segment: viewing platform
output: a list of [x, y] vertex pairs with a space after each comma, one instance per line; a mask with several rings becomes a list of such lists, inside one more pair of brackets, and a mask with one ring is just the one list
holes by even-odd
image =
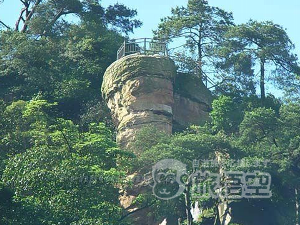
[[196, 76], [200, 76], [203, 82], [207, 88], [213, 88], [219, 85], [216, 82], [200, 69], [196, 65], [193, 70], [189, 70], [183, 69], [177, 64], [178, 60], [176, 60], [177, 56], [172, 53], [172, 49], [176, 49], [178, 47], [172, 48], [168, 48], [166, 39], [148, 38], [137, 38], [135, 39], [124, 39], [124, 41], [117, 51], [117, 60], [118, 60], [126, 56], [139, 53], [138, 54], [147, 56], [156, 55], [162, 56], [166, 56], [173, 60], [177, 66], [177, 72], [184, 73], [193, 74]]
[[167, 47], [167, 43], [164, 41], [159, 39], [147, 38], [136, 38], [138, 39], [124, 40], [124, 41], [117, 52], [117, 60], [125, 56], [137, 53], [140, 53], [146, 55], [152, 55], [157, 54], [165, 56], [168, 56]]

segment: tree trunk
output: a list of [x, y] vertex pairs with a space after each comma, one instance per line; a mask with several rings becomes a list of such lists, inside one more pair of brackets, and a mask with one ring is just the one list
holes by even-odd
[[201, 77], [201, 79], [203, 79], [202, 62], [203, 55], [202, 42], [202, 25], [200, 25], [198, 36], [199, 38], [197, 43], [198, 53], [198, 61], [199, 73]]
[[[218, 212], [219, 216], [218, 214], [219, 221], [221, 225], [229, 225], [230, 223], [232, 218], [231, 213], [231, 208], [228, 201], [224, 196], [222, 198], [221, 195], [219, 199], [220, 201], [217, 207]], [[229, 158], [229, 156], [230, 155], [219, 152], [215, 152], [216, 158], [220, 166], [219, 169], [219, 173], [222, 177], [221, 178], [221, 188], [225, 188], [224, 187], [227, 177], [224, 176], [225, 171], [225, 167], [221, 165], [223, 165], [224, 160]]]
[[192, 221], [191, 208], [190, 193], [190, 189], [191, 183], [190, 185], [189, 180], [187, 186], [186, 184], [185, 197], [185, 201], [186, 211], [187, 221], [187, 225], [192, 225]]
[[202, 52], [201, 43], [200, 40], [197, 44], [198, 52], [198, 59], [196, 67], [197, 65], [197, 71], [198, 75], [202, 78], [200, 79], [203, 79], [202, 68]]
[[261, 100], [263, 106], [265, 102], [265, 60], [263, 59], [261, 59], [260, 72], [260, 84]]
[[182, 225], [181, 222], [181, 218], [178, 218], [178, 225]]
[[298, 225], [299, 225], [299, 204], [298, 197], [299, 199], [298, 192], [298, 188], [295, 188], [295, 207], [296, 213], [295, 217], [296, 216], [295, 220], [295, 224]]
[[27, 14], [25, 20], [24, 18], [24, 23], [23, 27], [21, 31], [23, 33], [27, 31], [28, 25], [29, 22], [35, 13], [36, 10], [39, 5], [42, 1], [43, 0], [37, 0], [34, 5], [31, 9], [32, 10], [27, 9], [27, 10], [29, 13]]

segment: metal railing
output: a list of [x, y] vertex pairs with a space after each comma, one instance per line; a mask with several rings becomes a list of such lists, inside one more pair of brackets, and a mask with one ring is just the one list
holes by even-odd
[[[167, 47], [167, 43], [164, 41], [159, 39], [145, 38], [137, 38], [139, 39], [124, 40], [123, 44], [120, 47], [117, 52], [117, 60], [123, 57], [131, 54], [140, 53], [146, 55], [151, 55], [158, 54], [168, 56], [175, 60], [176, 61], [175, 56], [173, 55], [169, 55], [168, 52]], [[188, 73], [193, 74], [197, 76], [200, 74], [203, 82], [208, 89], [213, 88], [219, 85], [217, 82], [210, 78], [207, 74], [202, 71], [200, 72], [196, 65], [195, 68], [191, 71], [187, 71], [178, 69], [179, 72]]]
[[213, 88], [219, 85], [218, 83], [208, 76], [208, 74], [201, 70], [201, 73], [199, 69], [189, 70], [183, 70], [179, 68], [178, 67], [177, 72], [185, 74], [189, 74], [197, 77], [201, 77], [201, 79], [204, 85], [209, 89]]
[[117, 60], [127, 55], [138, 53], [149, 55], [159, 54], [162, 55], [168, 55], [167, 50], [167, 46], [166, 42], [163, 41], [158, 39], [144, 38], [137, 38], [139, 39], [125, 40], [117, 52]]

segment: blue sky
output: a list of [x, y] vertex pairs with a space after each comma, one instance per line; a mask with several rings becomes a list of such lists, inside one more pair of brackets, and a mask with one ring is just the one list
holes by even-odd
[[[252, 19], [260, 21], [271, 20], [287, 29], [287, 32], [293, 42], [296, 46], [296, 53], [300, 56], [300, 32], [299, 25], [300, 11], [300, 0], [288, 0], [284, 1], [280, 0], [208, 0], [210, 5], [219, 7], [225, 10], [233, 13], [236, 23], [241, 23], [246, 22], [250, 19]], [[156, 29], [157, 25], [162, 17], [169, 15], [172, 7], [186, 5], [188, 0], [101, 0], [104, 6], [118, 2], [123, 3], [131, 8], [137, 9], [138, 13], [138, 18], [143, 21], [143, 27], [136, 30], [132, 37], [152, 37], [152, 29]], [[13, 26], [18, 16], [21, 7], [18, 0], [5, 0], [0, 6], [0, 19], [9, 25]]]
[[[295, 52], [300, 57], [300, 30], [299, 26], [300, 20], [300, 0], [288, 0], [284, 1], [280, 0], [208, 0], [209, 4], [213, 6], [216, 6], [232, 13], [237, 24], [246, 22], [250, 19], [261, 21], [269, 20], [280, 25], [285, 28], [290, 38], [296, 47]], [[138, 13], [138, 18], [143, 22], [143, 26], [136, 30], [134, 34], [130, 35], [132, 38], [147, 37], [152, 37], [152, 30], [156, 29], [159, 22], [160, 22], [160, 18], [170, 15], [171, 8], [177, 6], [182, 6], [186, 5], [188, 0], [102, 0], [102, 4], [105, 6], [119, 2], [124, 4], [130, 8], [137, 9]], [[19, 4], [19, 0], [5, 0], [0, 6], [0, 19], [8, 25], [13, 26], [18, 16], [21, 5]], [[271, 87], [270, 88], [275, 95], [282, 95]]]
[[[280, 0], [208, 0], [210, 5], [219, 7], [229, 12], [232, 12], [236, 23], [243, 23], [251, 19], [262, 21], [270, 20], [281, 25], [282, 26], [287, 29], [287, 33], [296, 47], [296, 52], [299, 56], [300, 54], [300, 0], [288, 0], [284, 1]], [[103, 4], [107, 5], [119, 2], [124, 4], [132, 8], [137, 9], [138, 13], [138, 18], [143, 21], [143, 27], [135, 31], [134, 37], [152, 37], [152, 30], [156, 28], [161, 18], [167, 15], [170, 15], [170, 11], [172, 7], [186, 5], [188, 0], [102, 0]]]

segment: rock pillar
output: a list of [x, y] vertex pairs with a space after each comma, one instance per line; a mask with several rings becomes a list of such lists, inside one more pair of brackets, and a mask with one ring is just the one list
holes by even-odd
[[140, 55], [134, 54], [122, 58], [115, 62], [106, 70], [103, 81], [102, 88], [103, 96], [111, 112], [117, 128], [117, 141], [121, 146], [125, 146], [133, 140], [137, 131], [147, 125], [153, 125], [159, 129], [168, 133], [172, 133], [173, 105], [174, 105], [173, 90], [173, 85], [176, 72], [176, 68], [174, 62], [168, 57], [157, 55]]

